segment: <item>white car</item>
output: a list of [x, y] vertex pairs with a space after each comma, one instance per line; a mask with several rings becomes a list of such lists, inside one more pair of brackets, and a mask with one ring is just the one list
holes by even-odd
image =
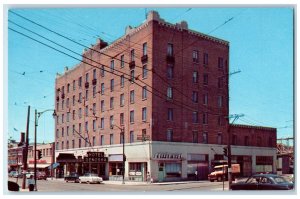
[[85, 182], [89, 184], [90, 183], [99, 183], [99, 184], [104, 181], [103, 180], [100, 176], [99, 178], [98, 175], [93, 173], [88, 173], [84, 174], [85, 175], [79, 177], [79, 182], [81, 183]]

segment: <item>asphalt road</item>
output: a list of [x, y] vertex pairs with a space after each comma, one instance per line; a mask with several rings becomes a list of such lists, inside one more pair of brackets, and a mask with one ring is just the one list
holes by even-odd
[[[177, 183], [148, 184], [132, 184], [128, 183], [122, 184], [121, 182], [117, 182], [112, 184], [105, 181], [100, 184], [84, 184], [69, 182], [67, 183], [62, 180], [50, 180], [37, 180], [37, 186], [38, 192], [42, 194], [61, 194], [88, 194], [113, 194], [124, 193], [133, 194], [138, 193], [151, 192], [154, 194], [159, 194], [165, 192], [188, 192], [194, 194], [201, 194], [211, 192], [219, 193], [223, 191], [223, 182], [213, 182], [205, 181]], [[18, 179], [18, 183], [21, 188], [22, 179]], [[227, 191], [228, 183], [229, 182], [225, 182], [225, 191]], [[15, 178], [9, 178], [10, 182], [11, 181], [17, 182]], [[23, 191], [27, 192], [27, 189]]]

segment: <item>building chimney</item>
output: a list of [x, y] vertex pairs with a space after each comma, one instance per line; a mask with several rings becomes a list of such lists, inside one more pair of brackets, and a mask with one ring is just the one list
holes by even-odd
[[23, 132], [21, 132], [20, 142], [19, 142], [18, 146], [21, 146], [25, 144], [25, 133]]

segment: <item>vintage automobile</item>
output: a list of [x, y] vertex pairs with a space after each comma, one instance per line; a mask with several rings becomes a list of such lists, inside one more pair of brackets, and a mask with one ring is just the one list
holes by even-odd
[[294, 188], [294, 184], [287, 181], [282, 177], [278, 175], [274, 174], [255, 174], [247, 179], [245, 182], [240, 182], [232, 184], [231, 187], [232, 190], [290, 190]]
[[70, 175], [64, 177], [64, 181], [67, 182], [72, 181], [76, 183], [80, 182], [79, 181], [79, 175], [77, 173], [73, 172], [71, 173], [70, 174]]
[[85, 173], [84, 175], [79, 177], [79, 182], [81, 183], [85, 182], [89, 184], [92, 183], [97, 183], [101, 184], [99, 183], [103, 182], [103, 180], [100, 176], [99, 178], [98, 175], [93, 173]]
[[20, 173], [17, 172], [19, 171], [12, 171], [9, 173], [9, 177], [19, 178], [22, 177], [22, 174]]

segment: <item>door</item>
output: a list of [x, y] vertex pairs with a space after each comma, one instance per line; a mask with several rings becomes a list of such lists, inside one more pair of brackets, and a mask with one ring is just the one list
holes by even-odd
[[164, 164], [163, 163], [159, 163], [158, 179], [159, 182], [162, 182], [164, 179]]

